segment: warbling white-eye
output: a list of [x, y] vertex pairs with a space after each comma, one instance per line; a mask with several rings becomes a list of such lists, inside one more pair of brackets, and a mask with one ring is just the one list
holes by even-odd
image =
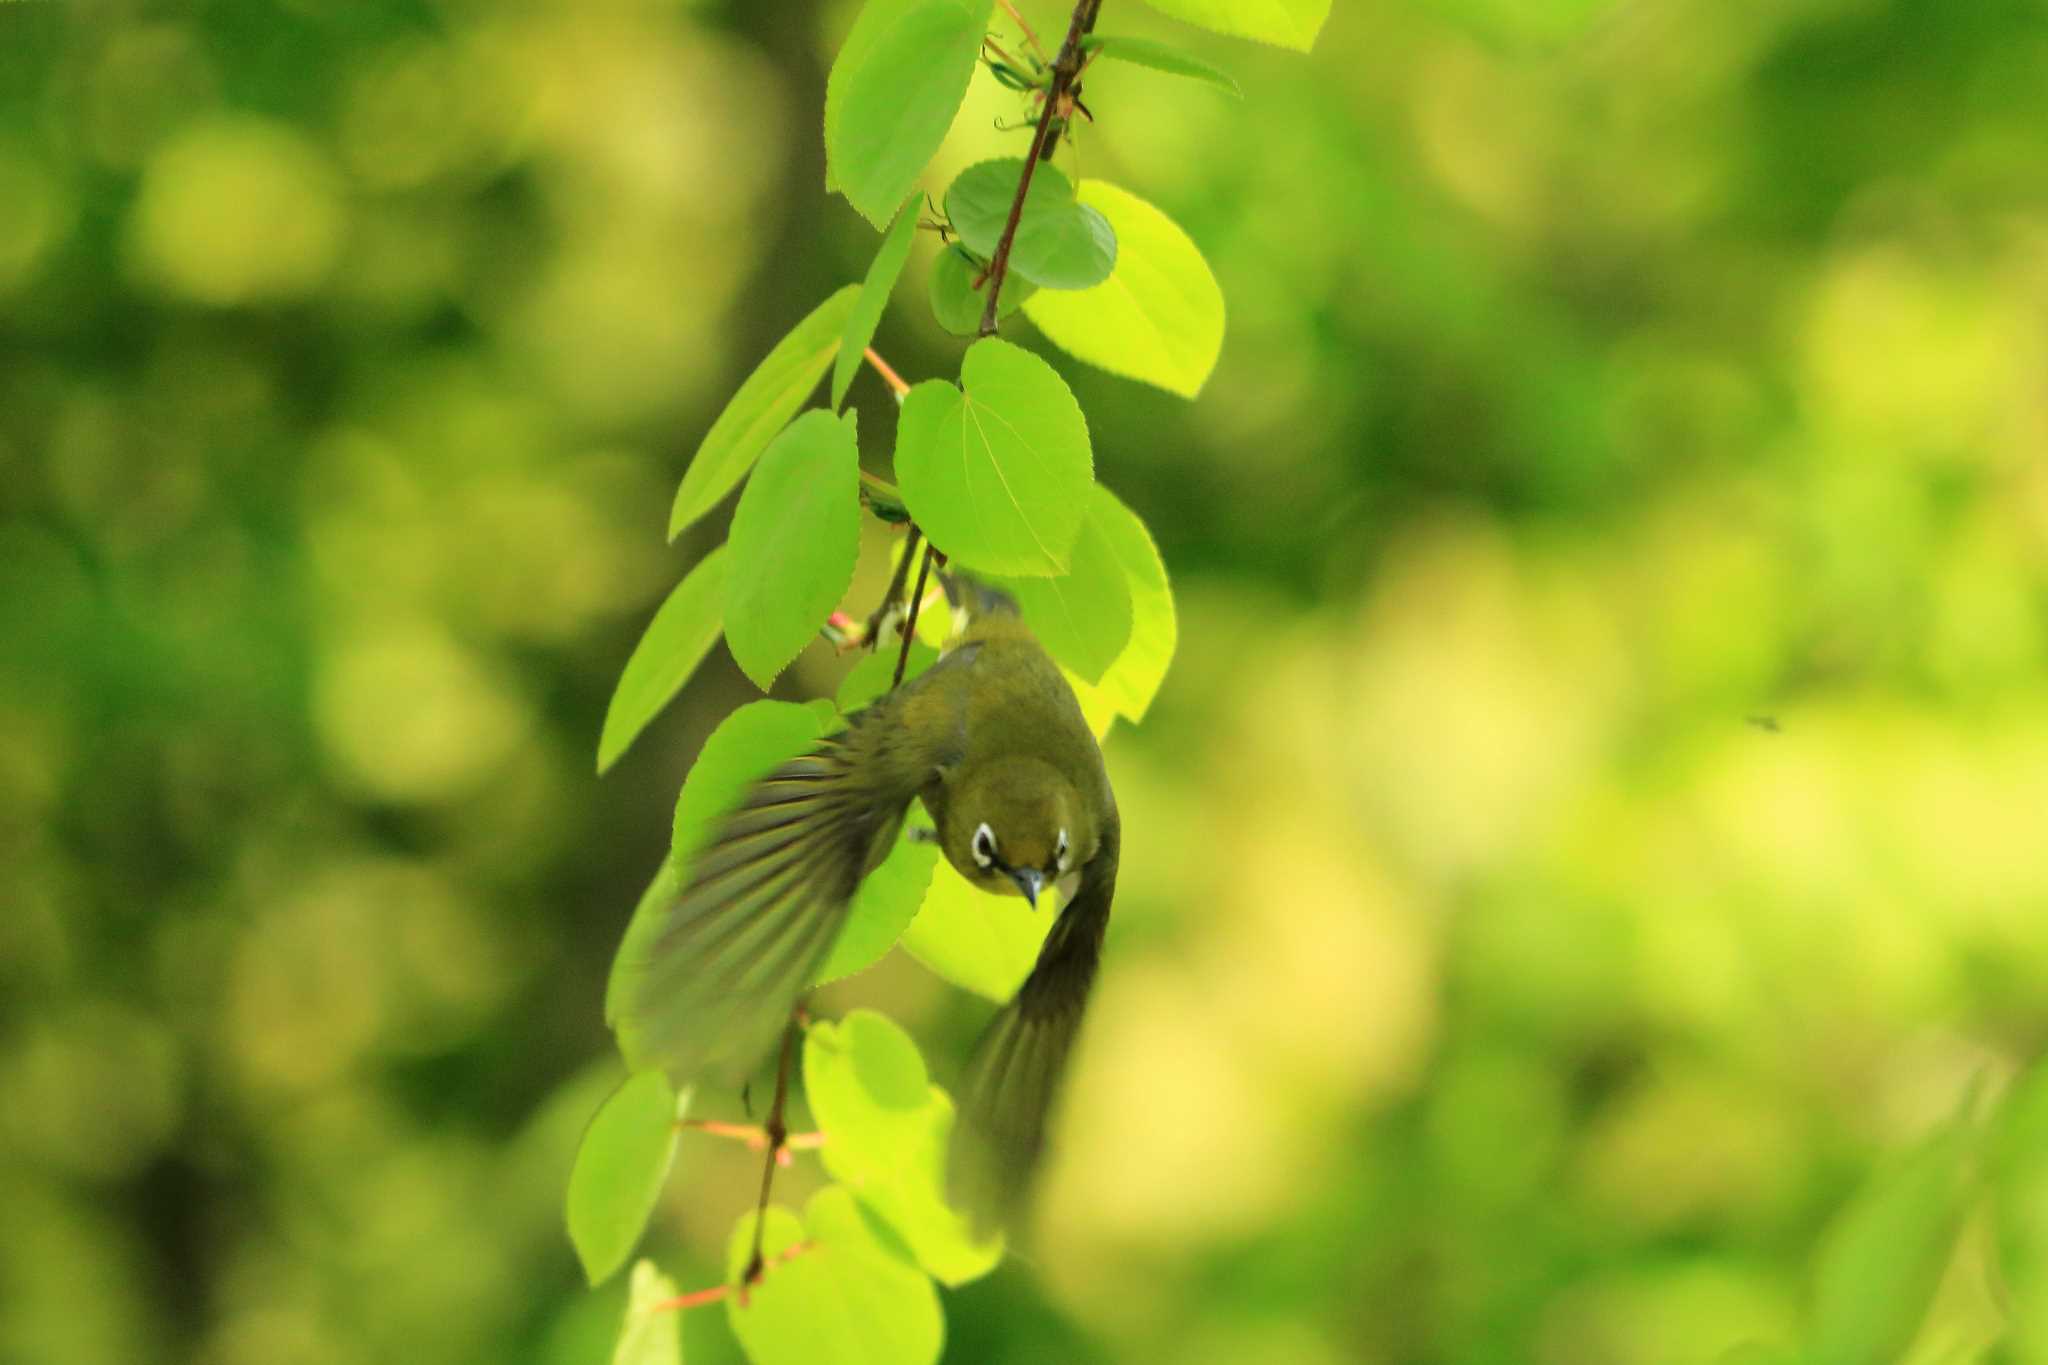
[[646, 1046], [679, 1080], [746, 1074], [773, 1044], [833, 943], [863, 878], [889, 855], [912, 800], [923, 800], [945, 856], [967, 880], [987, 890], [1036, 899], [1055, 883], [1068, 897], [1024, 985], [984, 1032], [962, 1083], [950, 1175], [952, 1194], [982, 1227], [1010, 1222], [1028, 1190], [1043, 1147], [1047, 1118], [1083, 1013], [1109, 916], [1118, 863], [1120, 821], [1099, 748], [1063, 675], [1005, 599], [984, 593], [981, 612], [947, 652], [924, 673], [847, 717], [847, 726], [757, 782], [686, 870], [686, 883], [669, 907], [627, 1008]]

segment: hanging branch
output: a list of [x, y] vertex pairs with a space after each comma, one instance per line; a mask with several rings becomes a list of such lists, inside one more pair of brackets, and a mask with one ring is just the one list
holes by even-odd
[[791, 1065], [799, 1030], [798, 1020], [794, 1015], [786, 1027], [777, 1070], [776, 1090], [769, 1114], [763, 1126], [767, 1156], [765, 1160], [754, 1233], [752, 1254], [740, 1281], [743, 1287], [757, 1283], [765, 1269], [763, 1250], [766, 1211], [769, 1204], [775, 1171], [789, 1136], [784, 1120]]
[[927, 578], [937, 552], [927, 540], [912, 598], [891, 686], [892, 690], [901, 684], [906, 668], [911, 643], [914, 637], [919, 612], [926, 589]]
[[1085, 60], [1081, 42], [1092, 31], [1102, 0], [1077, 0], [1066, 37], [1053, 63], [1043, 105], [1006, 222], [986, 272], [986, 300], [978, 334], [984, 338], [998, 333], [999, 294], [1006, 277], [1009, 255], [1037, 163], [1051, 156], [1051, 130], [1055, 119], [1077, 93], [1080, 72]]

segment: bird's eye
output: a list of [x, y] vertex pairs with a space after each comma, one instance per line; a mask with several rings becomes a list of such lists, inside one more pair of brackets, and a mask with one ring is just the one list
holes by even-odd
[[971, 852], [978, 866], [984, 869], [991, 867], [996, 857], [996, 840], [989, 825], [984, 821], [975, 830], [971, 844]]
[[1067, 871], [1071, 853], [1068, 832], [1063, 828], [1058, 831], [1055, 851], [1057, 869], [1063, 874]]

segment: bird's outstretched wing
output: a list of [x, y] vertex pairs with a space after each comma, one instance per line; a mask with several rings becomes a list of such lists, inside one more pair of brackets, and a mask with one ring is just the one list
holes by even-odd
[[1029, 1194], [1043, 1154], [1047, 1124], [1081, 1020], [1096, 971], [1114, 893], [1119, 851], [1119, 828], [1112, 815], [1095, 858], [1085, 866], [1080, 887], [1048, 935], [1032, 971], [1014, 999], [987, 1025], [959, 1089], [960, 1117], [948, 1163], [951, 1199], [967, 1212], [978, 1231], [1013, 1225]]
[[682, 889], [665, 910], [622, 1004], [639, 1056], [663, 1066], [678, 1079], [740, 1080], [768, 1051], [838, 935], [862, 878], [889, 853], [914, 790], [882, 781], [864, 757], [894, 721], [892, 706], [880, 704], [849, 717], [849, 727], [775, 769], [755, 785], [685, 868]]

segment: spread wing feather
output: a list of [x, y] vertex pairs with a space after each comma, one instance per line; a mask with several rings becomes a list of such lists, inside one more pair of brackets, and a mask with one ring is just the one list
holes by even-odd
[[878, 790], [871, 773], [861, 781], [861, 745], [890, 720], [882, 706], [852, 716], [853, 725], [759, 780], [690, 862], [681, 891], [669, 906], [628, 1006], [645, 1052], [680, 1078], [738, 1079], [768, 1051], [835, 939], [863, 877], [888, 853], [913, 791]]

